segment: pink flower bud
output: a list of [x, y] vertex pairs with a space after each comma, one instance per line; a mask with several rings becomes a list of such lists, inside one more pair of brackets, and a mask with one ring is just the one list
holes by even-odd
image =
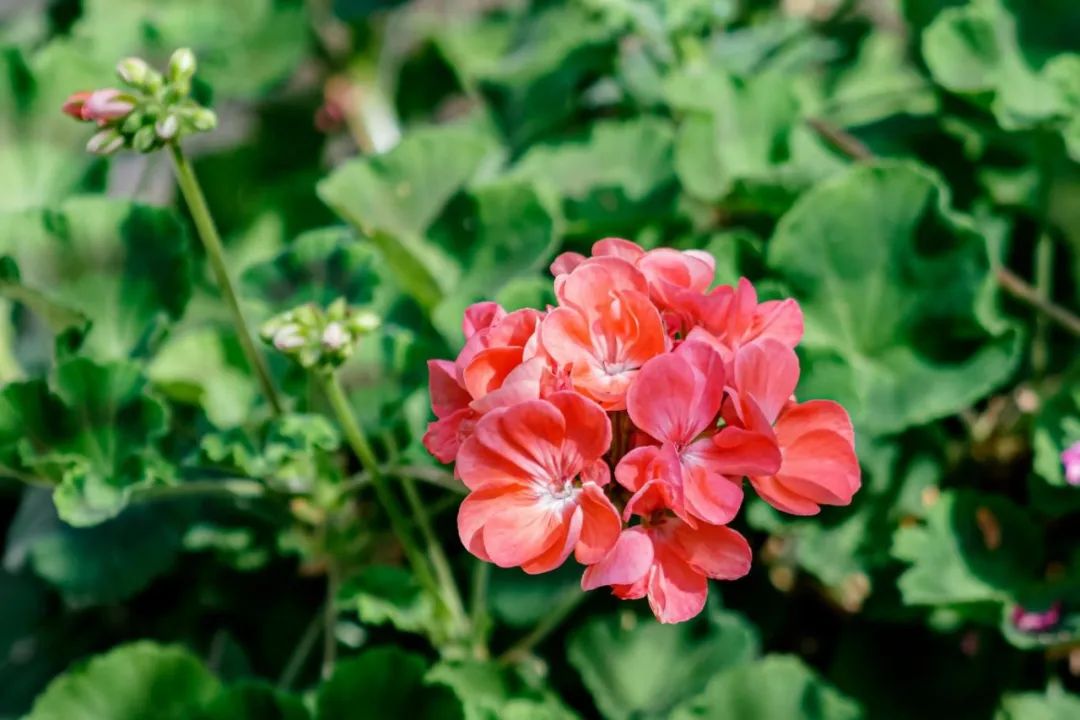
[[89, 118], [85, 116], [85, 106], [92, 93], [89, 91], [80, 91], [72, 94], [66, 99], [62, 106], [62, 112], [78, 120], [88, 120]]
[[1011, 616], [1012, 623], [1019, 631], [1027, 633], [1037, 633], [1046, 632], [1055, 628], [1061, 620], [1061, 601], [1055, 601], [1049, 608], [1043, 611], [1030, 611], [1018, 605], [1013, 610]]
[[1066, 481], [1071, 485], [1076, 486], [1080, 486], [1080, 440], [1065, 450], [1061, 455], [1061, 460], [1064, 467]]
[[274, 335], [272, 341], [275, 348], [282, 352], [287, 352], [303, 346], [306, 342], [298, 326], [294, 325], [286, 325], [278, 330]]
[[89, 95], [83, 107], [83, 113], [84, 119], [95, 120], [102, 124], [127, 116], [135, 107], [129, 96], [124, 95], [119, 89], [107, 88], [95, 91]]

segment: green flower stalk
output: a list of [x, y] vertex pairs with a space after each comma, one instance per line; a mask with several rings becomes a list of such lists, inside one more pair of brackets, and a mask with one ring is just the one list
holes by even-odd
[[100, 130], [87, 142], [87, 150], [94, 154], [109, 155], [125, 148], [142, 153], [151, 153], [166, 147], [173, 161], [176, 179], [190, 210], [198, 235], [202, 241], [217, 282], [231, 314], [243, 350], [275, 415], [282, 413], [282, 406], [264, 358], [257, 349], [242, 310], [225, 258], [223, 245], [193, 168], [181, 149], [180, 141], [190, 135], [215, 129], [217, 122], [216, 114], [190, 97], [191, 83], [198, 64], [191, 49], [181, 48], [173, 52], [164, 75], [139, 58], [126, 58], [118, 63], [116, 72], [126, 89], [110, 88], [72, 93], [63, 106], [63, 112], [79, 120], [96, 123]]

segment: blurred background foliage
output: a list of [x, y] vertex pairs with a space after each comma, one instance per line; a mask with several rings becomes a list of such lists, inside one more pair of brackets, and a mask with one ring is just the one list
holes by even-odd
[[[1022, 300], [1042, 292], [1067, 313], [1080, 305], [1080, 15], [1076, 0], [573, 0], [538, 3], [486, 0], [0, 0], [0, 530], [0, 716], [32, 719], [429, 717], [434, 718], [986, 718], [1028, 720], [1080, 718], [1080, 511], [1080, 490], [1066, 484], [1059, 453], [1080, 439], [1078, 339]], [[315, 415], [323, 404], [299, 370], [274, 357], [275, 380], [297, 400], [290, 415], [271, 420], [213, 287], [163, 155], [95, 158], [82, 151], [87, 132], [58, 111], [68, 93], [108, 84], [117, 58], [136, 53], [159, 64], [185, 44], [201, 59], [196, 93], [220, 115], [220, 129], [189, 144], [252, 318], [338, 297], [378, 312], [385, 325], [342, 370], [352, 404], [387, 460], [441, 478], [418, 442], [428, 419], [425, 360], [457, 352], [462, 308], [487, 297], [512, 308], [552, 301], [546, 266], [555, 254], [609, 236], [713, 252], [723, 284], [746, 275], [768, 296], [796, 296], [807, 314], [800, 396], [839, 399], [855, 418], [865, 483], [853, 506], [794, 520], [755, 502], [746, 516], [756, 562], [748, 579], [715, 587], [707, 618], [667, 628], [599, 592], [573, 607], [574, 571], [534, 578], [497, 570], [488, 592], [494, 647], [507, 648], [555, 606], [571, 612], [565, 623], [512, 666], [436, 659], [422, 637], [432, 617], [365, 493], [340, 498], [328, 523], [318, 493], [350, 482], [335, 428]], [[342, 565], [335, 639], [344, 657], [322, 685], [313, 644], [321, 620], [327, 557]], [[207, 486], [258, 477], [292, 502], [206, 496]], [[448, 492], [423, 488], [463, 574]], [[1043, 612], [1053, 620], [1035, 629], [1023, 619]]]

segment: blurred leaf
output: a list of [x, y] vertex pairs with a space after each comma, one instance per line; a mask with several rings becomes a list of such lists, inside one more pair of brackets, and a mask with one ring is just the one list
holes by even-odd
[[209, 327], [203, 327], [172, 335], [162, 345], [147, 368], [147, 377], [158, 391], [173, 400], [202, 407], [210, 421], [219, 427], [235, 426], [249, 419], [250, 413], [258, 398], [258, 390], [244, 363], [239, 345], [227, 332]]
[[829, 94], [824, 115], [827, 120], [845, 127], [864, 125], [880, 121], [900, 113], [917, 116], [932, 114], [938, 109], [938, 101], [931, 85], [908, 61], [904, 39], [899, 33], [873, 32], [860, 44], [858, 58], [841, 75]]
[[671, 107], [688, 112], [679, 129], [675, 157], [676, 169], [686, 191], [696, 197], [714, 202], [737, 192], [742, 200], [771, 210], [786, 207], [797, 193], [817, 179], [825, 177], [844, 167], [844, 161], [831, 153], [802, 121], [804, 115], [790, 76], [781, 72], [757, 73], [741, 78], [712, 67], [691, 67], [671, 76], [666, 83], [666, 93]]
[[415, 130], [387, 154], [353, 160], [341, 166], [318, 185], [319, 195], [332, 209], [352, 224], [379, 248], [400, 285], [427, 308], [433, 307], [446, 292], [454, 287], [461, 276], [461, 264], [451, 249], [439, 246], [427, 237], [427, 231], [452, 197], [489, 162], [497, 157], [497, 148], [484, 132], [467, 123]]
[[340, 589], [339, 598], [343, 606], [355, 606], [362, 622], [373, 625], [390, 624], [403, 632], [426, 633], [435, 628], [435, 610], [429, 594], [425, 593], [410, 571], [397, 566], [371, 565], [363, 568]]
[[0, 463], [57, 484], [53, 498], [62, 517], [74, 525], [91, 525], [113, 517], [125, 506], [132, 489], [171, 481], [172, 469], [156, 451], [155, 442], [167, 432], [167, 408], [155, 397], [147, 393], [146, 381], [137, 366], [128, 362], [99, 365], [85, 358], [73, 358], [58, 365], [48, 386], [42, 379], [10, 384], [0, 391]]
[[637, 224], [657, 220], [669, 213], [674, 191], [673, 143], [674, 131], [669, 121], [658, 116], [645, 115], [629, 121], [606, 120], [595, 123], [582, 135], [572, 139], [533, 145], [510, 170], [509, 177], [528, 179], [542, 186], [550, 184], [562, 199], [569, 233], [594, 238], [606, 234], [635, 233]]
[[937, 178], [915, 164], [885, 163], [853, 170], [806, 193], [782, 219], [769, 246], [768, 263], [785, 281], [805, 311], [804, 374], [801, 396], [835, 398], [849, 409], [858, 428], [873, 433], [888, 433], [958, 412], [997, 388], [1011, 376], [1020, 353], [1019, 332], [1008, 327], [992, 308], [990, 265], [986, 245], [968, 219], [949, 211], [947, 191]]
[[309, 302], [324, 308], [343, 296], [350, 305], [362, 306], [375, 305], [384, 311], [394, 290], [384, 287], [383, 278], [387, 276], [383, 261], [374, 247], [358, 239], [354, 231], [344, 227], [333, 227], [306, 232], [270, 261], [251, 266], [242, 278], [245, 294], [265, 302], [272, 312], [281, 312]]
[[745, 720], [857, 720], [864, 716], [858, 705], [824, 682], [795, 656], [771, 655], [750, 664], [738, 665], [722, 672], [712, 680], [700, 696], [680, 707], [672, 716], [672, 720], [725, 720], [730, 717]]
[[[177, 47], [191, 47], [198, 56], [200, 77], [209, 83], [222, 95], [254, 96], [286, 78], [299, 63], [306, 48], [307, 19], [303, 3], [295, 0], [233, 0], [223, 3], [212, 0], [85, 0], [83, 14], [74, 29], [75, 36], [87, 42], [93, 57], [99, 57], [111, 63], [126, 55], [143, 56], [162, 64]], [[100, 77], [97, 86], [107, 78]]]
[[110, 73], [112, 61], [102, 62], [86, 58], [85, 48], [66, 39], [56, 39], [28, 57], [14, 48], [0, 46], [0, 183], [5, 189], [0, 195], [0, 210], [5, 212], [40, 207], [58, 201], [75, 190], [97, 188], [101, 177], [91, 180], [92, 170], [101, 168], [103, 161], [83, 151], [90, 133], [87, 127], [62, 114], [59, 110], [65, 98], [73, 92], [98, 86]]
[[80, 349], [96, 357], [111, 359], [146, 354], [159, 340], [163, 330], [181, 315], [191, 294], [190, 252], [185, 232], [178, 218], [170, 211], [99, 197], [85, 197], [66, 200], [58, 210], [32, 211], [0, 215], [0, 258], [9, 257], [18, 268], [20, 284], [43, 300], [90, 318], [91, 328]]
[[198, 707], [212, 698], [219, 690], [218, 682], [197, 658], [181, 648], [160, 645], [144, 641], [118, 647], [70, 670], [52, 682], [36, 702], [26, 720], [185, 720]]
[[1080, 441], [1080, 384], [1077, 380], [1080, 366], [1066, 374], [1063, 385], [1059, 391], [1044, 402], [1036, 418], [1032, 442], [1034, 453], [1034, 469], [1036, 474], [1052, 486], [1067, 487], [1061, 454], [1068, 448]]
[[514, 671], [492, 662], [455, 662], [443, 661], [431, 668], [426, 677], [428, 682], [439, 683], [452, 689], [463, 705], [465, 720], [570, 720], [575, 717], [551, 692], [528, 688]]
[[1068, 694], [1059, 689], [1049, 689], [1045, 695], [1034, 693], [1009, 694], [1003, 698], [1001, 706], [995, 716], [995, 720], [1070, 720], [1080, 715], [1080, 696]]
[[[509, 180], [480, 185], [470, 192], [471, 205], [465, 230], [471, 237], [470, 247], [458, 255], [465, 269], [457, 286], [434, 310], [432, 321], [453, 347], [464, 341], [460, 320], [466, 307], [474, 302], [488, 299], [509, 281], [529, 277], [548, 265], [559, 245], [561, 226], [557, 203], [548, 193], [540, 191], [530, 183]], [[458, 227], [438, 228], [452, 234], [463, 235]]]
[[390, 645], [367, 650], [358, 656], [338, 662], [333, 673], [318, 689], [316, 704], [318, 720], [350, 720], [356, 717], [358, 712], [375, 717], [407, 717], [419, 720], [451, 720], [464, 717], [459, 701], [446, 687], [425, 684], [426, 663], [422, 657]]
[[490, 568], [489, 601], [494, 615], [503, 622], [513, 627], [529, 627], [537, 622], [569, 596], [578, 594], [580, 590], [580, 569], [566, 564], [553, 571], [539, 575], [528, 575], [516, 568], [506, 569], [495, 567]]
[[271, 685], [260, 682], [245, 682], [225, 688], [204, 708], [192, 716], [192, 720], [308, 720], [310, 715], [300, 699], [275, 690]]
[[68, 604], [76, 607], [109, 604], [124, 600], [145, 588], [151, 581], [171, 567], [179, 551], [179, 536], [173, 522], [155, 508], [144, 507], [132, 508], [119, 517], [89, 528], [75, 528], [61, 521], [47, 491], [31, 487], [25, 492], [14, 520], [8, 531], [3, 559], [4, 568], [12, 572], [27, 566], [60, 592]]
[[1035, 585], [1043, 564], [1043, 541], [1038, 527], [1025, 511], [1002, 496], [981, 494], [968, 489], [945, 492], [930, 509], [923, 525], [902, 527], [896, 533], [892, 552], [897, 558], [912, 564], [897, 581], [905, 603], [909, 605], [955, 605], [1014, 602], [1023, 597]]
[[439, 23], [433, 30], [436, 44], [458, 74], [463, 87], [477, 87], [486, 95], [511, 146], [519, 147], [549, 131], [574, 114], [580, 101], [578, 92], [589, 80], [604, 71], [611, 63], [616, 29], [578, 3], [567, 3], [536, 7], [522, 6], [509, 13], [495, 13], [479, 18]]
[[604, 717], [610, 720], [665, 718], [678, 703], [700, 692], [719, 669], [750, 661], [758, 652], [758, 641], [754, 628], [740, 616], [733, 613], [721, 613], [705, 635], [699, 635], [691, 623], [663, 625], [628, 614], [594, 618], [572, 634], [567, 645], [568, 660], [577, 670]]
[[950, 91], [971, 96], [974, 100], [988, 103], [1001, 126], [1009, 131], [1040, 126], [1061, 126], [1080, 113], [1080, 97], [1071, 97], [1059, 80], [1075, 85], [1074, 73], [1080, 58], [1067, 56], [1056, 58], [1054, 62], [1067, 64], [1056, 71], [1049, 65], [1036, 72], [1025, 59], [1018, 43], [1014, 18], [998, 0], [975, 0], [964, 6], [943, 10], [923, 33], [923, 53], [928, 66], [936, 81]]

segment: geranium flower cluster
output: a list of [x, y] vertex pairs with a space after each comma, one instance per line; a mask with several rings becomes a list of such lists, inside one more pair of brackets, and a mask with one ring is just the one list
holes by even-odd
[[507, 312], [491, 301], [472, 305], [463, 318], [466, 343], [455, 361], [434, 360], [429, 363], [431, 400], [435, 418], [424, 438], [425, 447], [442, 462], [456, 462], [456, 474], [469, 490], [457, 516], [461, 540], [473, 555], [497, 565], [539, 574], [560, 567], [571, 555], [585, 567], [581, 586], [587, 590], [607, 586], [623, 599], [646, 598], [660, 622], [680, 622], [699, 614], [706, 601], [708, 578], [731, 581], [748, 573], [752, 553], [746, 538], [729, 526], [744, 501], [744, 477], [764, 500], [787, 514], [812, 515], [823, 505], [848, 505], [861, 482], [848, 413], [831, 400], [794, 401], [800, 366], [794, 350], [803, 333], [802, 313], [794, 300], [759, 302], [750, 281], [712, 288], [716, 263], [707, 253], [663, 248], [647, 251], [624, 239], [604, 239], [594, 244], [591, 257], [566, 252], [552, 263], [557, 307]]

